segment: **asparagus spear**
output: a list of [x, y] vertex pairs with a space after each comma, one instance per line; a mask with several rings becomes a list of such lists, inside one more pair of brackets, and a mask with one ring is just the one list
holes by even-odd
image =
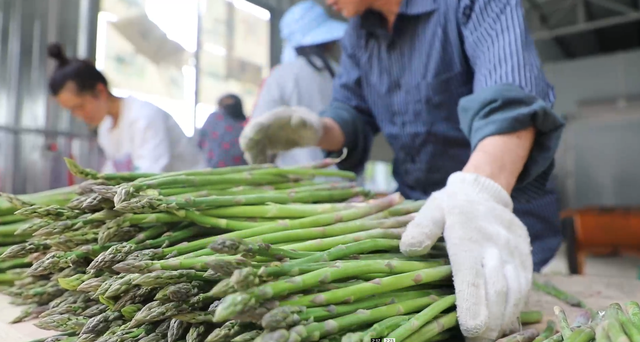
[[445, 310], [455, 305], [456, 295], [451, 295], [441, 299], [434, 303], [424, 310], [413, 317], [408, 323], [403, 325], [389, 334], [386, 338], [395, 338], [397, 342], [403, 341], [439, 314]]
[[377, 296], [350, 304], [332, 305], [326, 307], [310, 308], [303, 306], [281, 306], [272, 310], [262, 317], [261, 324], [266, 330], [276, 330], [282, 328], [286, 328], [312, 321], [321, 321], [350, 314], [360, 310], [365, 310], [398, 302], [427, 297], [432, 298], [434, 302], [439, 298], [435, 297], [443, 293], [441, 291], [425, 290], [391, 293]]
[[427, 324], [407, 338], [404, 342], [417, 342], [428, 341], [432, 338], [453, 327], [457, 324], [457, 313], [454, 311], [443, 316]]
[[362, 311], [322, 322], [296, 326], [288, 331], [283, 329], [268, 333], [263, 337], [262, 341], [279, 342], [285, 342], [290, 340], [305, 341], [312, 341], [344, 331], [352, 327], [377, 322], [396, 315], [399, 313], [405, 314], [419, 311], [432, 304], [434, 299], [427, 297], [398, 303], [380, 307], [366, 311]]
[[620, 315], [624, 315], [624, 312], [619, 304], [615, 303], [608, 306], [604, 317], [608, 324], [608, 333], [611, 340], [617, 342], [629, 342], [630, 340], [628, 336], [626, 335], [622, 325], [619, 319]]
[[630, 319], [636, 328], [640, 329], [640, 306], [637, 302], [633, 301], [628, 301], [625, 305]]
[[496, 342], [531, 342], [536, 339], [535, 338], [539, 336], [539, 332], [535, 329], [527, 329], [522, 331], [500, 339]]
[[[151, 197], [135, 198], [128, 201], [123, 201], [128, 190], [120, 189], [116, 198], [116, 210], [131, 213], [151, 213], [161, 211], [173, 211], [183, 209], [187, 209], [204, 210], [219, 207], [241, 205], [258, 205], [268, 203], [276, 203], [280, 204], [295, 203], [305, 203], [332, 202], [343, 201], [358, 195], [365, 194], [365, 190], [360, 187], [351, 189], [283, 194], [279, 193], [269, 194], [258, 194], [239, 196], [219, 196], [199, 198], [178, 199], [174, 200], [157, 197]], [[255, 184], [264, 184], [270, 182], [277, 182], [277, 178], [271, 177], [258, 177], [254, 178]], [[236, 177], [236, 181], [241, 180]]]
[[308, 295], [280, 302], [281, 305], [288, 305], [292, 306], [299, 305], [310, 307], [334, 304], [353, 302], [371, 295], [378, 294], [428, 283], [451, 277], [451, 270], [450, 266], [441, 266], [422, 270], [374, 280], [369, 282], [345, 288], [338, 289], [318, 294]]
[[169, 330], [167, 336], [167, 342], [178, 342], [181, 338], [185, 337], [191, 325], [181, 320], [173, 319], [171, 321]]
[[[343, 291], [339, 294], [349, 293], [349, 290], [371, 284], [378, 287], [378, 292], [374, 290], [369, 293], [363, 291], [353, 297], [378, 293], [383, 287], [382, 281], [393, 278], [394, 285], [387, 285], [389, 290], [405, 287], [435, 280], [450, 276], [451, 268], [447, 266], [431, 267], [434, 265], [410, 262], [406, 264], [393, 262], [372, 262], [366, 261], [361, 263], [338, 264], [333, 268], [322, 269], [301, 276], [265, 284], [246, 292], [236, 293], [225, 297], [216, 311], [215, 315], [216, 321], [221, 322], [232, 318], [242, 312], [251, 309], [261, 302], [271, 298], [312, 287], [318, 283], [328, 283], [335, 280], [350, 277], [359, 274], [365, 274], [379, 271], [383, 272], [393, 270], [399, 273], [403, 268], [407, 273], [382, 279], [378, 282], [373, 282], [328, 292], [324, 294], [313, 295], [313, 299], [307, 300], [308, 304], [326, 305], [351, 299], [347, 296], [342, 296], [340, 300], [336, 300], [334, 291]], [[297, 300], [289, 301], [286, 305], [305, 305], [306, 296]], [[409, 286], [408, 282], [414, 283]]]
[[548, 319], [546, 328], [543, 331], [534, 341], [535, 342], [541, 342], [545, 341], [554, 335], [556, 329], [556, 325], [554, 320], [549, 320]]

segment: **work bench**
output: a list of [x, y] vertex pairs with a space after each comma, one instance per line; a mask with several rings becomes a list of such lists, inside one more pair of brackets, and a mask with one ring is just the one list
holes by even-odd
[[[588, 276], [540, 276], [538, 280], [549, 280], [558, 287], [578, 297], [584, 301], [592, 308], [597, 310], [605, 308], [610, 304], [616, 302], [623, 303], [630, 300], [640, 300], [640, 281], [632, 279], [608, 278]], [[54, 332], [40, 330], [32, 325], [33, 321], [11, 325], [7, 323], [20, 313], [21, 308], [10, 305], [8, 297], [0, 295], [0, 342], [25, 342], [35, 339], [55, 335]], [[526, 310], [538, 310], [544, 312], [544, 320], [535, 326], [541, 330], [545, 327], [547, 319], [554, 319], [553, 307], [558, 305], [564, 308], [570, 321], [580, 312], [580, 308], [572, 308], [555, 298], [532, 289]]]

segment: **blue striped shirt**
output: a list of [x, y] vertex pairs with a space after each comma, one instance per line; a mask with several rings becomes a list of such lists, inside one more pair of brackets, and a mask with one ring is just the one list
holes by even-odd
[[342, 44], [341, 71], [335, 79], [332, 105], [321, 115], [334, 119], [345, 133], [348, 155], [339, 167], [356, 171], [361, 169], [368, 158], [373, 137], [381, 131], [395, 152], [393, 172], [402, 194], [409, 198], [423, 198], [444, 186], [449, 175], [462, 169], [473, 150], [481, 140], [489, 136], [519, 131], [532, 126], [536, 127], [536, 139], [529, 158], [512, 194], [517, 214], [529, 228], [532, 240], [547, 241], [538, 250], [548, 251], [536, 259], [536, 241], [534, 241], [534, 259], [537, 268], [549, 260], [560, 241], [557, 200], [548, 183], [553, 167], [553, 160], [564, 123], [551, 109], [555, 100], [553, 87], [546, 80], [532, 39], [526, 29], [520, 0], [403, 0], [399, 15], [390, 32], [385, 18], [379, 12], [369, 11], [351, 20]]
[[381, 131], [395, 152], [394, 173], [404, 196], [421, 199], [444, 186], [448, 175], [462, 169], [475, 146], [487, 136], [513, 132], [535, 125], [538, 131], [535, 146], [513, 193], [514, 198], [528, 200], [543, 194], [553, 167], [553, 157], [560, 139], [563, 123], [550, 109], [555, 99], [553, 87], [546, 80], [533, 42], [525, 27], [520, 0], [404, 0], [391, 34], [388, 30], [386, 20], [380, 13], [370, 11], [352, 20], [342, 43], [341, 71], [335, 80], [333, 102], [324, 115], [332, 118], [344, 129], [349, 157], [340, 166], [346, 169], [361, 169], [367, 160], [373, 136]]

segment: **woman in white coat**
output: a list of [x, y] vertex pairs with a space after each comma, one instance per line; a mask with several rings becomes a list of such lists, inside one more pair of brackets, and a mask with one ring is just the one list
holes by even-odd
[[[304, 107], [314, 112], [318, 112], [326, 108], [331, 101], [333, 78], [338, 71], [339, 66], [334, 56], [339, 56], [339, 48], [337, 42], [342, 38], [347, 27], [346, 23], [332, 19], [328, 16], [322, 7], [313, 1], [302, 1], [289, 8], [280, 21], [280, 35], [285, 47], [281, 57], [281, 63], [273, 69], [270, 75], [265, 81], [260, 92], [252, 117], [256, 118], [281, 106], [298, 107]], [[279, 166], [288, 166], [303, 165], [324, 159], [324, 152], [316, 147], [305, 147], [277, 153], [275, 163]]]
[[92, 128], [97, 128], [99, 144], [107, 157], [102, 172], [140, 172], [155, 173], [199, 169], [206, 168], [205, 159], [195, 144], [188, 139], [173, 118], [166, 112], [152, 104], [133, 97], [119, 98], [110, 93], [107, 80], [101, 72], [97, 70], [90, 60], [68, 59], [59, 43], [53, 43], [48, 48], [48, 55], [57, 61], [57, 66], [49, 81], [49, 90], [61, 106], [71, 111], [74, 116], [82, 120]]

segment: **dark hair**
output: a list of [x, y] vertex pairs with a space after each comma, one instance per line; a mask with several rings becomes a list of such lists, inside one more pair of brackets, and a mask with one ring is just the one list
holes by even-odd
[[89, 60], [82, 60], [75, 58], [69, 59], [66, 55], [62, 46], [60, 43], [52, 43], [47, 47], [48, 56], [55, 60], [57, 64], [55, 69], [49, 80], [49, 89], [52, 95], [58, 95], [64, 86], [70, 81], [75, 83], [79, 93], [91, 92], [95, 90], [98, 84], [102, 84], [107, 88], [108, 82], [102, 73], [96, 69], [94, 63]]
[[246, 117], [243, 110], [242, 103], [241, 99], [237, 95], [233, 94], [227, 94], [223, 96], [218, 100], [218, 107], [223, 110], [221, 111], [225, 114], [231, 117], [236, 120], [245, 120]]

